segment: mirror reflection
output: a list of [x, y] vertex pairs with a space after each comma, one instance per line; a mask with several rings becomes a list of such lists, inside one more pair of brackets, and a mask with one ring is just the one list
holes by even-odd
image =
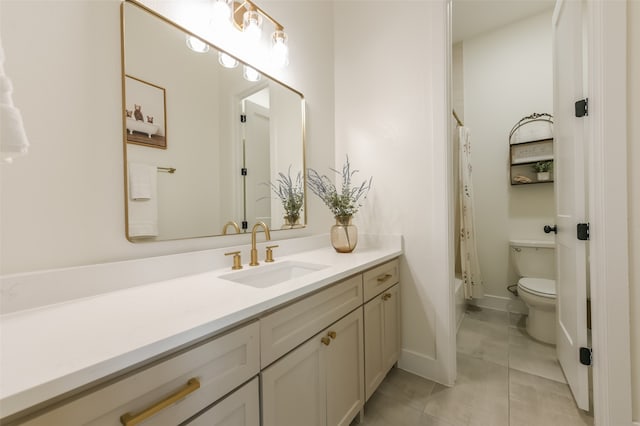
[[133, 2], [122, 4], [124, 126], [127, 238], [131, 241], [156, 241], [247, 232], [256, 221], [265, 222], [271, 229], [288, 229], [305, 225], [304, 209], [297, 223], [288, 223], [282, 201], [273, 193], [270, 184], [276, 182], [282, 172], [293, 177], [304, 170], [304, 100], [300, 93], [264, 75], [240, 62], [233, 68], [224, 67], [237, 61], [224, 55], [212, 46], [205, 52], [198, 53], [187, 47], [185, 31]]

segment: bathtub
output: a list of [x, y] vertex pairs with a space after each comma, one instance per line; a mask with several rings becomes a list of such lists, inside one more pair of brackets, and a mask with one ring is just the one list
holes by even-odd
[[126, 127], [130, 134], [131, 134], [135, 131], [147, 134], [150, 139], [152, 135], [158, 133], [159, 127], [155, 125], [150, 123], [146, 123], [142, 121], [139, 121], [129, 117], [126, 117]]

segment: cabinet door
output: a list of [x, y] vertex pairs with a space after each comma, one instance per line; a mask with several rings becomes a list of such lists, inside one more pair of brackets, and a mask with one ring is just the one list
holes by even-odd
[[326, 348], [327, 400], [327, 425], [336, 426], [348, 426], [353, 419], [358, 413], [364, 404], [364, 359], [363, 336], [363, 314], [362, 309], [358, 309], [326, 329], [326, 336], [331, 338], [330, 345]]
[[368, 302], [364, 306], [365, 348], [365, 388], [367, 400], [373, 394], [389, 370], [398, 360], [400, 349], [400, 307], [399, 284], [396, 284]]
[[399, 283], [392, 287], [383, 293], [384, 298], [383, 303], [384, 328], [383, 339], [383, 348], [385, 373], [398, 361], [400, 350], [400, 304]]
[[366, 399], [368, 400], [383, 380], [386, 373], [385, 367], [385, 354], [383, 348], [384, 312], [384, 306], [383, 295], [381, 294], [367, 302], [364, 306], [365, 344], [365, 387]]
[[259, 403], [259, 381], [257, 377], [220, 401], [192, 421], [187, 424], [190, 426], [260, 426]]
[[316, 335], [310, 340], [276, 362], [262, 372], [263, 426], [298, 426], [303, 424], [307, 426], [326, 426], [326, 351], [328, 347], [320, 341], [325, 335], [321, 333]]

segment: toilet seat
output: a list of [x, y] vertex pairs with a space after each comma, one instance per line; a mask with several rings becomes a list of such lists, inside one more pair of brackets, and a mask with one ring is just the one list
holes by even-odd
[[519, 280], [518, 285], [523, 290], [535, 295], [542, 297], [549, 298], [556, 298], [556, 284], [555, 280], [546, 279], [540, 278], [534, 278], [526, 277]]

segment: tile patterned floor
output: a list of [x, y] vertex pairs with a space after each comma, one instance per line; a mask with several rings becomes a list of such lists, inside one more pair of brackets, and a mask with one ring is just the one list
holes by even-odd
[[555, 347], [531, 340], [524, 328], [524, 318], [520, 315], [486, 309], [467, 312], [457, 335], [458, 359], [458, 375], [455, 386], [451, 388], [443, 386], [396, 368], [392, 369], [378, 389], [365, 406], [365, 415], [361, 424], [367, 426], [575, 426], [593, 425], [593, 417], [576, 407], [555, 356]]

